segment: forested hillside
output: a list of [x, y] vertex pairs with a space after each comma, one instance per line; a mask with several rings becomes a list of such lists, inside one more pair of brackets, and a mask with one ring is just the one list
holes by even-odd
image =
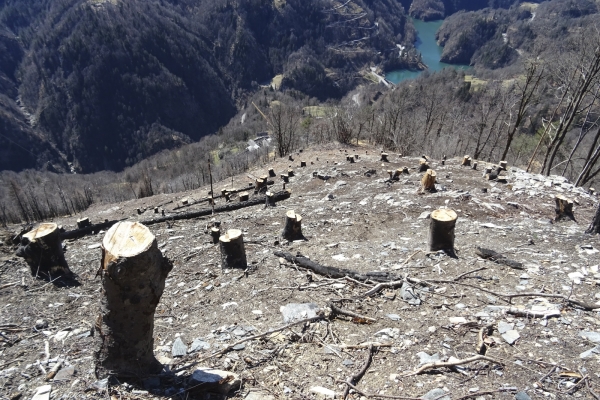
[[338, 98], [364, 80], [358, 71], [371, 65], [416, 68], [419, 62], [413, 49], [399, 56], [395, 44], [403, 44], [410, 50], [416, 36], [397, 0], [356, 0], [343, 4], [329, 0], [250, 1], [240, 2], [220, 0], [142, 1], [8, 0], [0, 3], [0, 122], [2, 128], [0, 169], [47, 168], [66, 171], [70, 162], [76, 171], [119, 170], [163, 149], [174, 148], [216, 131], [236, 113], [236, 107], [263, 83], [284, 72], [289, 78], [282, 83], [319, 99]]

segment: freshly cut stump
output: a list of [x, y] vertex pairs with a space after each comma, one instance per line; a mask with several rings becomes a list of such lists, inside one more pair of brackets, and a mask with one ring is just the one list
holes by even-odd
[[101, 379], [110, 375], [136, 377], [159, 373], [163, 367], [153, 355], [153, 344], [154, 312], [163, 292], [166, 278], [173, 265], [159, 250], [156, 239], [147, 227], [137, 222], [122, 221], [112, 226], [104, 237], [102, 244], [102, 257], [100, 273], [103, 287], [101, 305], [101, 312], [96, 321], [97, 342], [96, 355], [96, 376]]
[[301, 224], [302, 218], [300, 214], [296, 214], [293, 210], [286, 211], [286, 220], [282, 236], [289, 241], [299, 240], [304, 238], [302, 231]]
[[556, 214], [555, 221], [558, 221], [562, 219], [567, 218], [571, 220], [575, 220], [573, 212], [573, 200], [570, 199], [562, 195], [558, 194], [555, 198], [555, 210]]
[[455, 225], [457, 218], [456, 212], [450, 209], [437, 209], [432, 212], [430, 218], [429, 247], [429, 251], [434, 251], [443, 250], [452, 254], [454, 253]]
[[469, 155], [465, 155], [461, 163], [462, 166], [470, 166], [471, 164], [472, 159], [471, 158]]
[[16, 255], [25, 259], [30, 268], [32, 276], [39, 276], [52, 279], [59, 276], [71, 276], [72, 274], [65, 259], [62, 247], [60, 235], [60, 231], [56, 223], [42, 223], [32, 230], [22, 236], [21, 243]]
[[347, 156], [347, 161], [351, 162], [349, 163], [354, 163], [355, 161], [354, 156]]
[[484, 168], [483, 172], [483, 176], [484, 178], [488, 176], [487, 175], [492, 173], [492, 169], [491, 167], [488, 167]]
[[247, 263], [242, 232], [236, 229], [232, 229], [227, 231], [225, 235], [223, 235], [219, 238], [221, 255], [221, 263], [223, 269], [240, 268], [247, 268]]
[[267, 187], [267, 180], [261, 178], [257, 178], [255, 182], [255, 192], [258, 193], [262, 190], [262, 189]]
[[382, 152], [381, 155], [381, 157], [380, 161], [385, 162], [389, 162], [388, 158], [388, 154]]
[[507, 169], [507, 161], [500, 161], [499, 166], [500, 169], [506, 171]]
[[272, 192], [268, 191], [267, 191], [265, 195], [265, 207], [271, 206], [275, 206], [274, 195]]
[[436, 179], [436, 173], [433, 169], [428, 169], [426, 173], [423, 176], [421, 180], [421, 187], [423, 191], [434, 192], [436, 191], [435, 187]]
[[288, 177], [293, 177], [294, 175], [294, 171], [292, 169], [288, 169]]
[[219, 242], [220, 234], [220, 228], [216, 227], [212, 227], [210, 231], [211, 239], [212, 237], [212, 242], [213, 244], [217, 244]]
[[306, 161], [302, 161], [301, 160], [300, 165], [301, 168], [306, 167], [307, 163], [306, 165]]

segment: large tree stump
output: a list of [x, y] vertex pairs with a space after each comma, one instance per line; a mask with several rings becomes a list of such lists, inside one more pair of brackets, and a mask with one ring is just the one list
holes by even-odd
[[32, 276], [53, 279], [59, 276], [71, 277], [72, 273], [69, 268], [63, 253], [60, 231], [56, 223], [42, 223], [32, 230], [22, 235], [20, 248], [17, 251], [16, 255], [25, 259], [30, 268]]
[[429, 251], [434, 251], [443, 250], [449, 253], [450, 255], [454, 255], [455, 224], [457, 219], [457, 213], [450, 209], [437, 209], [432, 212], [430, 218], [429, 247]]
[[154, 358], [153, 345], [154, 312], [163, 292], [166, 278], [173, 265], [159, 250], [156, 239], [147, 227], [137, 222], [123, 221], [113, 225], [105, 235], [102, 244], [102, 257], [100, 273], [103, 287], [101, 305], [101, 312], [96, 321], [96, 327], [98, 347], [96, 353], [96, 374], [99, 379], [110, 375], [136, 377], [159, 373], [163, 366]]
[[428, 164], [427, 160], [425, 158], [421, 158], [419, 161], [419, 172], [426, 172], [430, 167]]
[[421, 180], [421, 188], [423, 191], [434, 192], [436, 191], [435, 187], [436, 179], [436, 173], [433, 169], [428, 169], [426, 173], [423, 176]]
[[220, 244], [221, 259], [222, 269], [239, 268], [247, 268], [247, 263], [242, 232], [236, 229], [231, 229], [226, 232], [226, 234], [221, 236], [219, 240]]
[[283, 237], [289, 241], [299, 240], [304, 238], [302, 233], [301, 224], [302, 218], [300, 214], [296, 214], [293, 210], [286, 211], [286, 220], [284, 228], [282, 234]]
[[555, 210], [556, 214], [555, 221], [558, 221], [567, 218], [574, 221], [575, 219], [573, 212], [573, 200], [570, 199], [558, 193], [555, 198]]

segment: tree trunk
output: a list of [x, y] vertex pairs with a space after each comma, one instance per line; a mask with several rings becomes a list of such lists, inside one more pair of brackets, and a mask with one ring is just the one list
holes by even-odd
[[237, 268], [247, 268], [247, 263], [242, 232], [236, 229], [232, 229], [227, 231], [225, 235], [221, 236], [219, 240], [220, 244], [221, 258], [222, 269]]
[[600, 233], [600, 203], [599, 203], [594, 216], [589, 226], [585, 232], [585, 233], [594, 235]]
[[555, 221], [558, 221], [567, 218], [574, 221], [575, 219], [573, 212], [573, 201], [565, 196], [558, 194], [555, 198], [555, 210], [556, 214]]
[[16, 255], [25, 259], [30, 268], [32, 276], [39, 276], [51, 279], [61, 276], [71, 277], [72, 274], [64, 257], [61, 240], [61, 235], [56, 223], [42, 223], [38, 227], [23, 235], [21, 241], [21, 245], [17, 251]]
[[443, 250], [449, 252], [452, 256], [454, 253], [455, 225], [457, 219], [457, 215], [452, 209], [439, 209], [432, 212], [430, 218], [430, 224], [429, 247], [430, 251], [434, 251]]
[[289, 210], [286, 214], [286, 220], [284, 229], [282, 233], [282, 236], [289, 241], [299, 240], [304, 238], [302, 233], [301, 224], [302, 218], [300, 214], [296, 214], [293, 210]]
[[102, 244], [102, 257], [100, 274], [103, 288], [101, 304], [101, 313], [96, 320], [96, 332], [98, 333], [96, 357], [96, 376], [101, 379], [110, 375], [139, 377], [160, 372], [162, 365], [154, 358], [153, 345], [154, 312], [163, 292], [166, 278], [173, 265], [160, 251], [155, 238], [148, 228], [137, 222], [118, 222], [105, 235]]
[[421, 183], [421, 187], [422, 191], [435, 192], [436, 172], [429, 168], [422, 178]]

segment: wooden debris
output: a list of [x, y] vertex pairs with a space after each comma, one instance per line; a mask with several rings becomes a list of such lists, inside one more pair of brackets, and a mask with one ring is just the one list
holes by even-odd
[[480, 247], [476, 247], [476, 254], [480, 257], [494, 262], [515, 269], [523, 270], [524, 268], [523, 264], [519, 262], [509, 259], [493, 250]]
[[376, 322], [377, 320], [373, 318], [365, 316], [346, 310], [340, 308], [336, 306], [330, 302], [328, 305], [332, 312], [332, 318], [336, 315], [343, 315], [352, 318], [352, 321], [361, 324], [367, 324]]
[[355, 374], [351, 378], [347, 379], [346, 383], [347, 385], [342, 396], [342, 399], [346, 399], [349, 393], [351, 387], [357, 384], [360, 380], [366, 373], [371, 364], [373, 355], [373, 350], [374, 352], [373, 346], [370, 346], [367, 358], [362, 368]]
[[437, 368], [448, 367], [453, 367], [466, 364], [477, 361], [488, 361], [496, 364], [503, 365], [503, 363], [490, 357], [485, 356], [481, 355], [478, 355], [464, 359], [448, 362], [444, 362], [440, 361], [436, 362], [428, 363], [424, 365], [412, 372], [401, 375], [404, 377], [418, 375], [426, 371]]

